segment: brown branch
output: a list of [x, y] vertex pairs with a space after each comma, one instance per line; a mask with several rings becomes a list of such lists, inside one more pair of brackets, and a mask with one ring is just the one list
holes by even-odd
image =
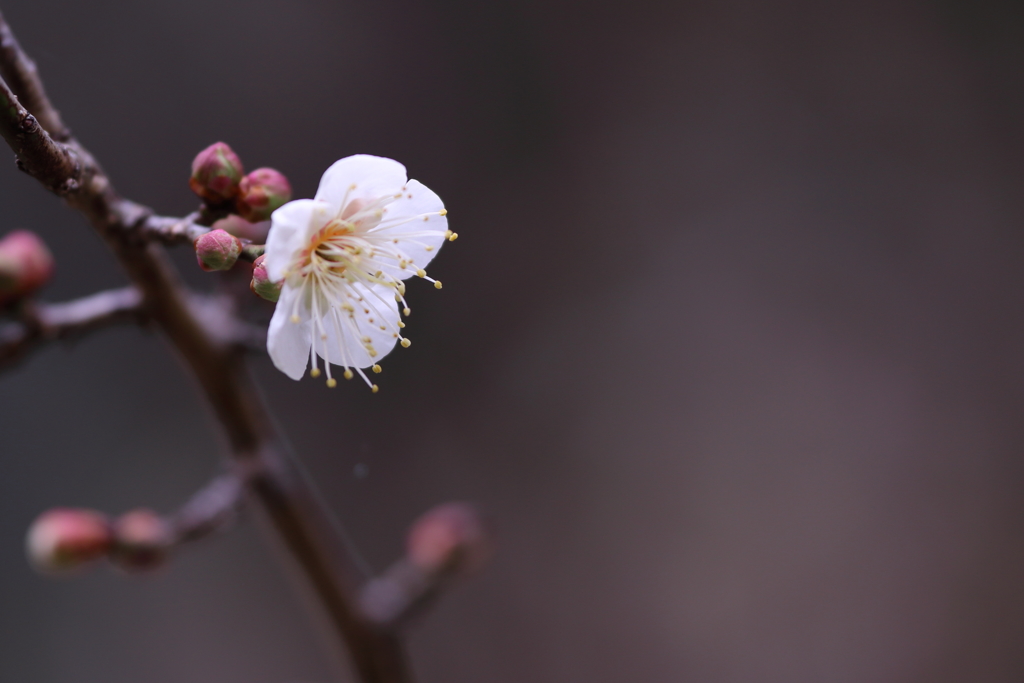
[[0, 12], [0, 74], [30, 113], [34, 115], [44, 129], [56, 140], [62, 142], [70, 140], [70, 133], [62, 121], [58, 111], [51, 104], [40, 79], [34, 62], [23, 52], [5, 19]]
[[142, 298], [135, 286], [101, 292], [65, 303], [28, 305], [21, 319], [7, 323], [0, 328], [0, 367], [14, 363], [45, 343], [82, 335], [95, 329], [126, 322], [138, 322], [143, 319]]
[[[194, 374], [223, 427], [234, 462], [246, 471], [249, 490], [264, 512], [274, 535], [279, 539], [313, 593], [332, 630], [335, 650], [342, 658], [346, 652], [363, 683], [405, 683], [412, 679], [401, 647], [394, 634], [380, 629], [362, 614], [349, 579], [352, 569], [338, 566], [346, 557], [336, 538], [328, 533], [328, 521], [289, 462], [280, 456], [271, 420], [251, 384], [237, 348], [211, 335], [189, 305], [189, 297], [160, 245], [140, 242], [133, 233], [153, 212], [118, 197], [99, 165], [73, 138], [63, 144], [53, 140], [19, 103], [7, 83], [0, 80], [0, 132], [19, 156], [20, 166], [80, 211], [105, 239], [142, 295], [150, 318], [165, 335]], [[0, 60], [11, 62], [11, 54], [0, 52]]]

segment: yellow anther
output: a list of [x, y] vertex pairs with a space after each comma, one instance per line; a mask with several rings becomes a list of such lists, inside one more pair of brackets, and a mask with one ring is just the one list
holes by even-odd
[[326, 383], [328, 388], [335, 388], [337, 385], [337, 380], [333, 378], [329, 378]]
[[382, 368], [379, 364], [375, 364], [371, 367], [373, 372], [378, 374], [382, 372]]
[[450, 242], [454, 242], [458, 237], [458, 233], [453, 232], [448, 239]]
[[439, 213], [440, 216], [446, 216], [447, 212], [447, 209], [442, 209]]
[[399, 262], [399, 265], [400, 269], [406, 269], [408, 265], [408, 261], [403, 260]]
[[408, 316], [411, 314], [411, 309], [407, 307], [403, 309], [403, 315]]
[[406, 326], [404, 322], [400, 321], [398, 321], [397, 324], [399, 328], [405, 328]]
[[361, 341], [365, 344], [371, 344], [372, 340], [369, 336], [363, 336]]
[[422, 278], [426, 276], [426, 271], [423, 269], [419, 269], [415, 272], [417, 276]]
[[372, 394], [373, 393], [378, 393], [379, 389], [379, 387], [375, 384], [374, 383], [371, 387]]
[[447, 230], [445, 233], [445, 239], [449, 239], [453, 233], [452, 232], [451, 230]]
[[296, 324], [300, 323], [300, 319], [298, 315], [293, 314], [290, 318], [290, 322], [294, 324]]
[[351, 380], [354, 376], [352, 371], [350, 369], [346, 369], [343, 374], [343, 377], [347, 380]]
[[367, 349], [368, 355], [372, 358], [376, 357], [378, 355], [377, 353], [374, 349], [370, 348], [371, 349]]
[[310, 376], [313, 378], [316, 378], [320, 376], [321, 372], [319, 368], [314, 367], [310, 372]]
[[400, 343], [403, 348], [408, 348], [411, 344], [411, 340], [408, 338], [403, 338]]
[[429, 252], [434, 250], [434, 247], [429, 245], [424, 247], [425, 251]]
[[442, 289], [442, 285], [441, 281], [435, 281], [434, 283], [434, 287], [439, 290]]

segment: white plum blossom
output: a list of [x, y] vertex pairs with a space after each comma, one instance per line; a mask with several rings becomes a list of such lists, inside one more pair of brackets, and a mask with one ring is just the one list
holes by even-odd
[[410, 341], [403, 336], [401, 314], [409, 316], [404, 280], [415, 275], [432, 282], [440, 290], [441, 283], [427, 276], [424, 270], [445, 240], [453, 240], [458, 236], [448, 230], [445, 207], [437, 195], [416, 180], [408, 180], [404, 166], [391, 159], [357, 154], [335, 162], [324, 174], [314, 198], [289, 202], [272, 213], [272, 223], [266, 246], [264, 265], [271, 280], [284, 282], [268, 333], [268, 351], [276, 367], [295, 381], [301, 378], [309, 362], [313, 378], [320, 375], [318, 358], [322, 359], [329, 387], [337, 386], [330, 365], [344, 367], [343, 377], [351, 379], [354, 369], [374, 391], [378, 390], [361, 369], [370, 367], [380, 373], [378, 362], [399, 343], [408, 348]]

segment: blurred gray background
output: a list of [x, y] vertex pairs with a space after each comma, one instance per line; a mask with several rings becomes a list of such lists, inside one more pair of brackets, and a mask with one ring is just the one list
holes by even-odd
[[[174, 216], [195, 206], [186, 182], [193, 154], [215, 140], [229, 141], [250, 168], [268, 164], [288, 174], [299, 197], [310, 196], [329, 163], [352, 152], [393, 156], [444, 199], [461, 240], [444, 248], [432, 269], [445, 290], [412, 283], [411, 348], [389, 358], [376, 397], [354, 382], [329, 392], [320, 381], [290, 382], [261, 357], [253, 369], [293, 443], [370, 565], [380, 570], [401, 553], [406, 525], [428, 506], [454, 498], [478, 501], [498, 524], [502, 549], [488, 572], [445, 598], [411, 636], [414, 660], [423, 683], [1024, 681], [1024, 30], [1024, 5], [1008, 1], [573, 2], [434, 0], [185, 0], [162, 2], [34, 0], [1, 4], [71, 127], [107, 168], [122, 193]], [[190, 381], [159, 336], [121, 328], [44, 351], [0, 380], [0, 679], [41, 683], [314, 683], [332, 679], [278, 563], [248, 519], [231, 534], [189, 549], [156, 578], [127, 578], [105, 569], [57, 582], [34, 574], [23, 559], [23, 531], [46, 507], [80, 504], [116, 513], [141, 504], [170, 511], [218, 469], [219, 437]], [[44, 296], [58, 301], [125, 281], [89, 227], [7, 162], [0, 165], [0, 231], [29, 226], [44, 235], [58, 258], [58, 274]], [[175, 254], [192, 282], [209, 284], [186, 249]]]

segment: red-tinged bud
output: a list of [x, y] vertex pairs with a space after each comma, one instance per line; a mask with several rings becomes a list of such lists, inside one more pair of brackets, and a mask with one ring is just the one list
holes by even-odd
[[273, 282], [269, 277], [263, 263], [266, 255], [261, 255], [255, 259], [254, 264], [252, 278], [250, 285], [250, 289], [259, 296], [271, 302], [277, 302], [279, 298], [283, 282]]
[[113, 544], [111, 554], [111, 561], [123, 570], [130, 572], [142, 572], [156, 569], [164, 564], [169, 553], [171, 534], [167, 522], [155, 512], [145, 509], [137, 509], [121, 516], [113, 523]]
[[236, 209], [239, 215], [251, 222], [258, 222], [268, 220], [273, 212], [291, 199], [292, 193], [290, 184], [285, 176], [274, 169], [268, 168], [260, 168], [248, 174], [240, 183], [240, 191], [236, 204]]
[[217, 229], [201, 235], [195, 242], [195, 248], [198, 262], [201, 268], [206, 271], [216, 271], [229, 270], [236, 262], [242, 250], [241, 241], [236, 237], [223, 230]]
[[9, 302], [27, 296], [48, 282], [53, 272], [54, 266], [53, 257], [43, 241], [35, 233], [25, 230], [17, 230], [10, 233], [0, 240], [0, 304]]
[[81, 567], [106, 555], [112, 546], [112, 532], [108, 519], [98, 512], [80, 509], [54, 509], [43, 514], [32, 523], [27, 536], [27, 552], [32, 565], [38, 570], [49, 573], [67, 572]]
[[217, 142], [205, 149], [196, 156], [192, 164], [192, 174], [189, 181], [190, 188], [201, 198], [208, 203], [216, 205], [234, 199], [239, 191], [239, 186], [244, 174], [243, 166], [239, 158], [228, 145], [222, 142]]
[[423, 515], [412, 525], [407, 540], [407, 557], [413, 564], [430, 573], [449, 572], [453, 574], [470, 574], [480, 569], [490, 557], [493, 551], [492, 539], [477, 510], [471, 505], [463, 503], [449, 503], [434, 508]]
[[211, 227], [214, 229], [221, 229], [231, 234], [244, 240], [248, 240], [255, 244], [264, 244], [268, 235], [271, 224], [271, 221], [263, 221], [256, 223], [252, 223], [235, 214], [232, 214], [215, 222]]

